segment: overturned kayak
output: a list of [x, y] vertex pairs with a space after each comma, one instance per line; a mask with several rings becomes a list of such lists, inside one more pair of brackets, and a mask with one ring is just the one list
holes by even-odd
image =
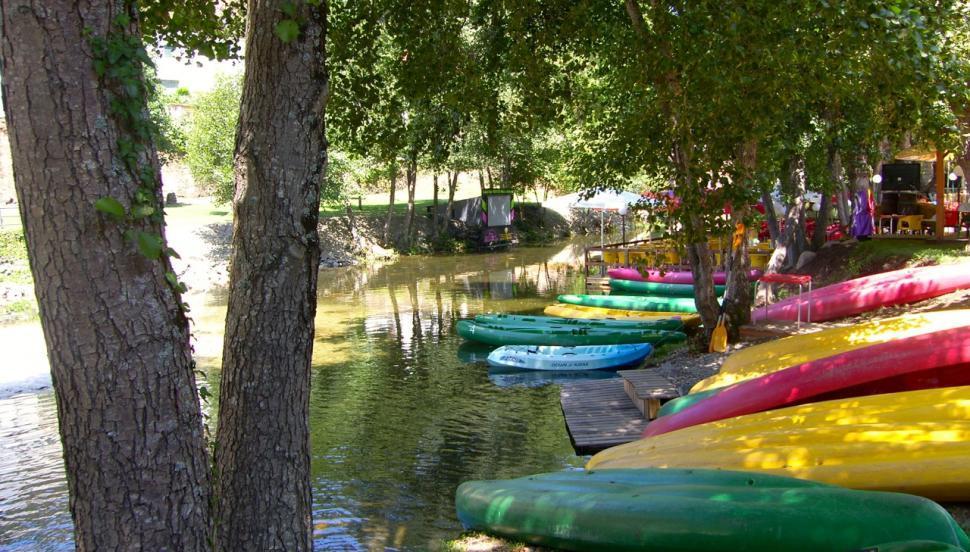
[[[632, 268], [618, 268], [608, 270], [607, 273], [611, 278], [620, 280], [643, 281], [662, 283], [693, 285], [694, 281], [693, 275], [691, 271], [662, 271], [655, 269], [644, 270], [642, 273], [638, 269]], [[715, 272], [713, 275], [713, 282], [717, 285], [722, 285], [726, 284], [727, 276], [725, 272]], [[753, 269], [748, 272], [748, 281], [756, 281], [762, 274], [761, 270]]]
[[855, 489], [904, 492], [939, 500], [964, 501], [970, 499], [970, 470], [966, 470], [966, 460], [970, 455], [970, 387], [965, 386], [876, 395], [866, 397], [819, 402], [701, 424], [611, 448], [592, 457], [586, 469], [664, 467], [688, 467], [754, 471], [836, 484]]
[[745, 348], [730, 355], [723, 363], [718, 373], [695, 384], [691, 390], [692, 394], [729, 385], [784, 369], [793, 366], [894, 340], [907, 338], [952, 328], [970, 326], [970, 309], [962, 309], [909, 314], [887, 319], [867, 322], [851, 326], [827, 329], [819, 332], [792, 336]]
[[496, 314], [482, 314], [475, 317], [475, 322], [495, 326], [526, 327], [554, 327], [558, 326], [612, 329], [653, 329], [679, 331], [685, 326], [680, 319], [668, 316], [662, 318], [638, 320], [605, 320], [595, 319], [565, 318], [550, 316], [535, 316]]
[[[970, 385], [970, 319], [965, 326], [887, 342], [796, 365], [724, 388], [707, 392], [712, 394], [697, 400], [691, 395], [673, 400], [694, 402], [679, 411], [662, 417], [649, 424], [643, 436], [657, 435], [708, 422], [785, 407], [823, 398], [846, 397], [938, 387]], [[678, 407], [667, 404], [668, 412]]]
[[643, 311], [674, 312], [697, 313], [694, 297], [631, 296], [608, 295], [580, 295], [566, 294], [557, 296], [557, 300], [561, 303], [604, 308]]
[[804, 319], [811, 304], [811, 321], [825, 321], [855, 315], [882, 307], [911, 303], [939, 296], [961, 289], [970, 288], [970, 263], [962, 263], [904, 269], [867, 276], [819, 288], [808, 294], [788, 298], [764, 308], [757, 308], [752, 311], [752, 317], [755, 322], [763, 320], [793, 321], [797, 319], [800, 308]]
[[503, 346], [496, 349], [488, 356], [488, 363], [492, 366], [533, 370], [566, 371], [611, 369], [640, 363], [652, 353], [653, 347], [649, 344], [636, 344], [581, 346], [572, 347], [564, 346], [547, 346], [513, 345]]
[[629, 329], [625, 330], [613, 329], [581, 328], [564, 329], [554, 328], [519, 328], [507, 329], [480, 324], [467, 320], [460, 320], [456, 326], [458, 334], [466, 339], [492, 345], [557, 345], [561, 346], [604, 345], [638, 343], [649, 343], [655, 345], [680, 342], [686, 340], [686, 335], [677, 331]]
[[[618, 295], [650, 295], [676, 297], [694, 297], [694, 286], [691, 284], [675, 284], [641, 281], [610, 279], [611, 294], [614, 293]], [[718, 284], [715, 288], [715, 291], [719, 297], [724, 294], [726, 287]]]
[[558, 303], [545, 307], [544, 314], [554, 317], [605, 320], [651, 320], [672, 318], [681, 320], [687, 326], [696, 326], [701, 322], [698, 314], [648, 311], [637, 311], [618, 309], [610, 309], [598, 307], [588, 307], [579, 305], [563, 304]]
[[882, 542], [933, 541], [958, 550], [970, 544], [966, 534], [941, 506], [923, 498], [896, 493], [862, 492], [785, 477], [745, 472], [696, 469], [608, 469], [588, 471], [562, 471], [509, 480], [464, 482], [457, 490], [455, 503], [459, 520], [465, 528], [539, 545], [570, 550], [667, 551], [727, 551], [878, 550], [874, 547]]

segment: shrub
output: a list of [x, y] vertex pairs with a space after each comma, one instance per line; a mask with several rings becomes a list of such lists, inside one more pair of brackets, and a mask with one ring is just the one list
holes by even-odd
[[225, 203], [231, 201], [234, 189], [233, 168], [233, 159], [235, 136], [242, 85], [241, 76], [231, 76], [221, 75], [216, 80], [216, 84], [212, 91], [199, 95], [193, 105], [193, 109], [188, 127], [186, 146], [186, 162], [197, 185], [206, 192], [211, 194], [218, 203]]

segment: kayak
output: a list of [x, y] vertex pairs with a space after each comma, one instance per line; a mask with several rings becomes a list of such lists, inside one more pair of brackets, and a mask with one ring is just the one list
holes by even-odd
[[964, 326], [891, 341], [796, 365], [727, 387], [718, 389], [713, 393], [674, 413], [659, 418], [645, 429], [644, 436], [657, 435], [699, 424], [803, 403], [832, 395], [853, 396], [936, 387], [970, 385], [970, 318]]
[[805, 318], [810, 303], [812, 322], [820, 322], [850, 316], [884, 307], [911, 303], [939, 296], [961, 289], [970, 288], [970, 264], [964, 263], [903, 269], [854, 279], [816, 289], [811, 293], [787, 298], [764, 308], [755, 308], [752, 313], [753, 321], [772, 320], [781, 321], [797, 319], [799, 308]]
[[568, 318], [564, 318], [549, 316], [535, 316], [496, 314], [483, 314], [475, 316], [475, 323], [527, 327], [531, 326], [535, 327], [558, 326], [617, 329], [653, 329], [678, 331], [683, 328], [684, 324], [679, 318], [666, 317], [653, 320], [607, 320]]
[[697, 313], [694, 297], [631, 296], [597, 295], [578, 295], [566, 294], [557, 296], [557, 300], [561, 303], [615, 309], [648, 311]]
[[636, 343], [649, 343], [655, 345], [680, 342], [686, 340], [686, 335], [680, 332], [659, 330], [647, 330], [633, 329], [625, 330], [586, 328], [556, 329], [546, 328], [526, 329], [522, 328], [508, 329], [480, 324], [467, 320], [460, 320], [456, 326], [458, 334], [466, 339], [494, 345], [557, 345], [561, 346], [604, 345]]
[[[611, 294], [615, 292], [619, 295], [650, 295], [665, 296], [694, 297], [694, 286], [691, 284], [675, 284], [652, 282], [615, 279], [610, 279]], [[714, 287], [718, 296], [722, 296], [725, 292], [726, 286], [718, 285]]]
[[680, 319], [687, 327], [697, 327], [700, 323], [700, 317], [696, 314], [647, 311], [637, 311], [618, 309], [611, 309], [596, 307], [589, 307], [577, 305], [556, 304], [545, 307], [544, 313], [553, 317], [598, 320], [637, 320]]
[[568, 347], [554, 346], [508, 345], [494, 350], [488, 357], [489, 365], [498, 367], [553, 371], [561, 370], [566, 371], [607, 369], [633, 365], [641, 362], [652, 353], [653, 347], [649, 344], [604, 345]]
[[878, 321], [871, 321], [851, 326], [829, 329], [814, 333], [792, 336], [745, 348], [730, 355], [721, 366], [719, 373], [697, 383], [691, 390], [691, 394], [728, 385], [774, 372], [792, 366], [893, 340], [906, 338], [942, 330], [970, 325], [970, 309], [962, 309], [910, 314]]
[[[643, 281], [662, 283], [692, 285], [694, 282], [692, 271], [662, 271], [654, 269], [649, 269], [642, 273], [638, 269], [632, 268], [616, 268], [607, 270], [607, 273], [611, 278], [620, 280]], [[726, 272], [715, 272], [713, 275], [713, 282], [717, 285], [722, 285], [726, 284]], [[748, 281], [756, 281], [762, 274], [761, 270], [753, 269], [748, 272]]]
[[664, 467], [739, 469], [791, 476], [858, 489], [904, 492], [939, 500], [970, 500], [970, 470], [966, 469], [966, 460], [970, 454], [970, 387], [964, 386], [886, 394], [814, 403], [732, 418], [690, 427], [611, 448], [592, 457], [586, 469]]
[[[469, 481], [458, 486], [455, 498], [457, 516], [466, 530], [480, 531], [531, 544], [567, 550], [663, 551], [679, 552], [720, 551], [884, 550], [874, 546], [884, 542], [931, 541], [960, 550], [970, 545], [967, 535], [942, 506], [924, 498], [896, 493], [857, 491], [790, 478], [748, 472], [695, 469], [606, 469], [589, 471], [574, 470], [541, 474], [511, 480]], [[909, 550], [948, 550], [941, 547]]]

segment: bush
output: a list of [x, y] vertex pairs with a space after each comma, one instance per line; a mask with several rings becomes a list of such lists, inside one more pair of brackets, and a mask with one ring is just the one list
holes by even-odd
[[233, 159], [235, 136], [242, 86], [241, 76], [230, 76], [222, 75], [216, 79], [216, 85], [212, 91], [198, 96], [194, 103], [191, 117], [188, 127], [186, 149], [186, 162], [197, 185], [206, 192], [211, 194], [218, 203], [226, 203], [232, 200], [234, 190], [233, 167]]
[[0, 231], [0, 262], [27, 262], [27, 249], [22, 228], [14, 230], [8, 230]]

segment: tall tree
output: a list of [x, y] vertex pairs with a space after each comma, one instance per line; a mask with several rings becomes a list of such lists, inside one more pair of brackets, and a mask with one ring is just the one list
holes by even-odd
[[235, 152], [236, 180], [230, 283], [215, 458], [216, 470], [215, 547], [219, 550], [311, 550], [311, 504], [309, 470], [308, 398], [320, 251], [318, 233], [319, 196], [327, 160], [324, 119], [328, 82], [325, 49], [328, 5], [319, 1], [249, 0], [246, 42], [246, 65]]
[[148, 60], [142, 47], [137, 15], [131, 3], [122, 1], [4, 0], [0, 3], [0, 57], [3, 73], [3, 103], [10, 129], [15, 181], [55, 391], [77, 549], [203, 550], [209, 544], [209, 470], [189, 343], [189, 327], [164, 243], [159, 165], [148, 119], [143, 66]]

